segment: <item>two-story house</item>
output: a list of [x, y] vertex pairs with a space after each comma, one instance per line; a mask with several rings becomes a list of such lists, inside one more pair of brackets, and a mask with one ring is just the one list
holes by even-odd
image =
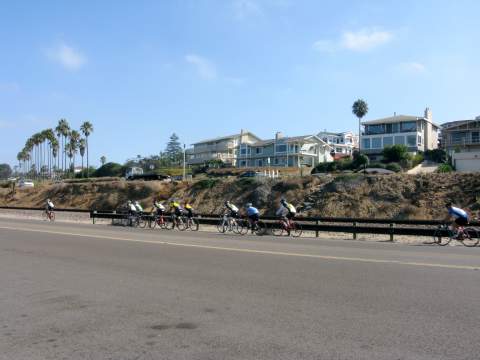
[[241, 130], [240, 133], [232, 135], [219, 137], [202, 141], [192, 144], [194, 146], [189, 151], [187, 162], [190, 165], [202, 164], [212, 160], [219, 160], [230, 166], [237, 166], [237, 159], [241, 152], [241, 145], [247, 145], [261, 140], [252, 133], [248, 131]]
[[326, 143], [316, 135], [312, 135], [289, 137], [285, 137], [281, 132], [277, 132], [275, 138], [271, 139], [258, 141], [251, 144], [244, 144], [240, 145], [240, 152], [237, 163], [237, 167], [254, 167], [277, 166], [287, 167], [315, 166], [321, 162], [333, 161], [332, 150], [334, 148]]
[[354, 149], [358, 147], [358, 137], [351, 132], [341, 132], [339, 133], [323, 131], [318, 133], [317, 136], [334, 149], [334, 157], [339, 158], [347, 156], [352, 156]]
[[436, 149], [438, 146], [438, 132], [440, 127], [433, 122], [432, 113], [427, 107], [423, 117], [406, 115], [395, 115], [391, 117], [362, 122], [364, 129], [360, 137], [360, 150], [372, 160], [378, 160], [381, 156], [382, 152], [385, 147], [399, 144], [407, 146], [409, 152], [414, 153], [421, 151]]
[[457, 171], [480, 171], [480, 115], [474, 119], [470, 120], [463, 120], [446, 123], [442, 125], [441, 137], [442, 139], [441, 143], [442, 147], [452, 158], [453, 164]]

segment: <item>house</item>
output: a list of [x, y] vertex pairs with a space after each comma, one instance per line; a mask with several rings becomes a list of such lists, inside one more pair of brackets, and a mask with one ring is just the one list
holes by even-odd
[[354, 149], [358, 148], [358, 137], [351, 132], [341, 132], [339, 133], [323, 131], [318, 133], [317, 136], [329, 145], [333, 147], [334, 151], [334, 157], [339, 158], [349, 156], [353, 154]]
[[315, 135], [310, 135], [290, 137], [285, 137], [281, 132], [277, 132], [275, 138], [266, 140], [262, 140], [252, 143], [244, 143], [240, 145], [240, 151], [237, 162], [237, 167], [258, 167], [273, 166], [294, 167], [309, 166], [313, 167], [322, 162], [333, 161], [333, 152], [334, 148]]
[[442, 148], [452, 157], [452, 161], [457, 171], [480, 171], [480, 116], [478, 116], [474, 119], [470, 120], [462, 120], [446, 123], [442, 125], [441, 135], [442, 141]]
[[202, 141], [192, 144], [193, 148], [189, 149], [187, 160], [188, 165], [202, 164], [214, 160], [219, 160], [229, 166], [237, 166], [237, 158], [240, 153], [240, 148], [242, 144], [245, 146], [261, 140], [259, 138], [249, 131], [241, 130], [241, 132], [237, 134], [219, 137]]
[[372, 160], [379, 160], [385, 147], [399, 144], [407, 146], [409, 152], [414, 153], [421, 151], [432, 150], [438, 148], [438, 132], [440, 127], [433, 122], [431, 109], [426, 108], [423, 117], [407, 115], [395, 115], [391, 117], [362, 122], [364, 129], [360, 137], [360, 149], [361, 153], [365, 154]]

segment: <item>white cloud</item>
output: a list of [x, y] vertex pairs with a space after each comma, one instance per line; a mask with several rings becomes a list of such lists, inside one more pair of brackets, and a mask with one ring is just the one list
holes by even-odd
[[410, 73], [416, 74], [423, 73], [426, 71], [426, 68], [424, 64], [417, 62], [406, 62], [400, 64], [400, 68], [404, 71]]
[[237, 19], [243, 19], [252, 16], [258, 16], [263, 14], [262, 8], [258, 2], [254, 0], [236, 0], [232, 3], [233, 7], [234, 14]]
[[185, 61], [194, 66], [196, 69], [200, 77], [207, 80], [212, 80], [217, 77], [217, 73], [215, 65], [207, 59], [201, 56], [194, 54], [190, 54], [185, 56]]
[[340, 38], [335, 41], [324, 39], [316, 41], [312, 46], [314, 50], [322, 52], [333, 52], [342, 49], [359, 52], [372, 50], [374, 48], [390, 42], [394, 35], [388, 31], [383, 31], [372, 29], [362, 29], [356, 32], [352, 31], [344, 31]]
[[355, 51], [367, 51], [384, 44], [390, 41], [393, 37], [392, 33], [387, 31], [383, 31], [363, 29], [359, 31], [355, 32], [348, 31], [343, 33], [341, 41], [341, 47], [348, 49]]
[[76, 49], [63, 43], [47, 52], [47, 56], [53, 61], [57, 62], [65, 68], [69, 70], [78, 70], [86, 64], [87, 60], [86, 56]]

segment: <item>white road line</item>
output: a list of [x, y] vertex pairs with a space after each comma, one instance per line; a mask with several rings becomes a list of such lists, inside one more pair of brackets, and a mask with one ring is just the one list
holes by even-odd
[[101, 235], [94, 235], [55, 231], [48, 230], [30, 229], [19, 228], [4, 226], [0, 226], [0, 229], [29, 232], [34, 232], [83, 237], [102, 239], [133, 242], [173, 246], [188, 247], [204, 249], [227, 251], [235, 252], [259, 254], [282, 256], [288, 256], [319, 259], [328, 260], [335, 260], [356, 262], [377, 263], [404, 265], [428, 267], [469, 270], [479, 270], [480, 266], [458, 265], [435, 263], [412, 262], [408, 261], [392, 260], [369, 258], [334, 256], [311, 254], [294, 253], [275, 251], [225, 247], [192, 244], [172, 242], [148, 240], [143, 240]]

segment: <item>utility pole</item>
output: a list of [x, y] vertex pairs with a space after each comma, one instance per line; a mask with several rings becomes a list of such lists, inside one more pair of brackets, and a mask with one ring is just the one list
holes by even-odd
[[183, 145], [183, 181], [187, 180], [186, 179], [186, 147], [184, 143]]

